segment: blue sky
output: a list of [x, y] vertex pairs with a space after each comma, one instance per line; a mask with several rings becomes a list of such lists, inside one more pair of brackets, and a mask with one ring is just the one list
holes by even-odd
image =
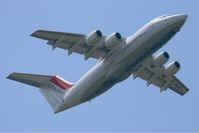
[[[46, 0], [36, 0], [32, 1], [22, 0], [7, 0], [1, 2], [0, 7], [1, 53], [0, 51], [1, 64], [0, 81], [1, 85], [0, 102], [0, 132], [28, 131], [37, 132], [41, 131], [52, 132], [58, 131], [71, 132], [87, 131], [98, 132], [104, 131], [113, 132], [117, 131], [126, 132], [150, 132], [157, 131], [166, 132], [199, 131], [199, 87], [198, 83], [199, 65], [198, 55], [199, 45], [198, 33], [199, 29], [198, 25], [199, 21], [198, 7], [199, 3], [197, 0], [170, 0], [166, 1], [156, 0], [151, 1], [139, 0], [103, 0], [99, 1], [89, 0], [85, 1], [69, 0], [50, 1]], [[88, 103], [83, 104], [55, 115], [48, 104], [36, 88], [8, 80], [5, 77], [13, 72], [21, 72], [53, 75], [57, 74], [70, 81], [76, 81], [92, 67], [97, 62], [93, 58], [85, 62], [82, 55], [74, 54], [68, 57], [66, 51], [58, 49], [51, 51], [50, 47], [45, 45], [45, 41], [29, 37], [31, 33], [38, 29], [61, 31], [65, 32], [88, 33], [95, 29], [99, 29], [106, 35], [116, 31], [120, 32], [125, 37], [134, 33], [146, 23], [155, 17], [166, 14], [174, 14], [179, 13], [188, 14], [188, 19], [181, 31], [165, 46], [159, 51], [166, 51], [170, 53], [171, 61], [176, 60], [180, 62], [182, 67], [177, 75], [190, 89], [189, 93], [182, 97], [169, 90], [163, 93], [159, 93], [159, 90], [155, 86], [146, 87], [146, 83], [139, 79], [134, 80], [130, 77], [123, 82], [115, 86], [107, 92]]]

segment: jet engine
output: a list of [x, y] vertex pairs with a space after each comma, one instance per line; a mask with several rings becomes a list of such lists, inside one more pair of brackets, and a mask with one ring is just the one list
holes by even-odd
[[85, 40], [86, 44], [91, 45], [93, 45], [99, 41], [102, 37], [102, 32], [99, 30], [95, 30], [93, 31], [87, 35]]
[[121, 34], [117, 32], [113, 33], [105, 40], [105, 47], [107, 47], [109, 49], [117, 45], [121, 42], [122, 38]]
[[157, 67], [158, 66], [159, 67], [164, 65], [162, 64], [165, 64], [169, 59], [169, 54], [166, 52], [162, 52], [157, 55], [153, 56], [152, 68], [153, 67]]
[[169, 65], [165, 67], [164, 73], [163, 76], [168, 77], [168, 76], [172, 76], [178, 72], [180, 68], [180, 64], [176, 61], [169, 64]]

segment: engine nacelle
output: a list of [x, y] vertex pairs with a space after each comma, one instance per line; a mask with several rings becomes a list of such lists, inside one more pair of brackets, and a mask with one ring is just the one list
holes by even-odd
[[154, 56], [153, 55], [153, 60], [152, 65], [153, 67], [157, 67], [158, 66], [159, 67], [164, 65], [162, 64], [165, 64], [169, 59], [169, 54], [166, 52], [162, 52], [158, 54]]
[[169, 65], [165, 67], [164, 73], [163, 76], [168, 77], [168, 76], [172, 76], [178, 72], [180, 68], [180, 64], [176, 61], [169, 64]]
[[95, 30], [93, 31], [87, 35], [85, 40], [86, 44], [91, 45], [93, 45], [97, 42], [102, 38], [102, 32], [99, 30]]
[[121, 34], [117, 32], [113, 33], [105, 40], [105, 47], [107, 47], [109, 49], [117, 45], [121, 42], [122, 38]]

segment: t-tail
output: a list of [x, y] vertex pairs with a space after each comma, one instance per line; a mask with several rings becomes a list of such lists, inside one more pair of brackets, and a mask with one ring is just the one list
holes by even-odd
[[55, 113], [56, 113], [60, 112], [59, 107], [64, 101], [63, 100], [64, 96], [67, 92], [74, 84], [67, 81], [56, 75], [55, 76], [41, 75], [32, 74], [16, 73], [12, 73], [6, 78], [13, 80], [23, 83], [39, 88], [40, 91], [51, 106], [53, 108], [54, 112]]

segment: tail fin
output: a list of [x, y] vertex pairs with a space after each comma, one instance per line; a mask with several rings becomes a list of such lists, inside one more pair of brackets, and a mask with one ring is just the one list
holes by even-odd
[[67, 81], [56, 75], [57, 76], [40, 75], [32, 74], [16, 73], [12, 73], [6, 78], [13, 80], [27, 84], [35, 87], [39, 88], [40, 91], [51, 106], [54, 110], [56, 114], [57, 105], [58, 107], [61, 102], [62, 104], [64, 94], [71, 88], [74, 84]]

